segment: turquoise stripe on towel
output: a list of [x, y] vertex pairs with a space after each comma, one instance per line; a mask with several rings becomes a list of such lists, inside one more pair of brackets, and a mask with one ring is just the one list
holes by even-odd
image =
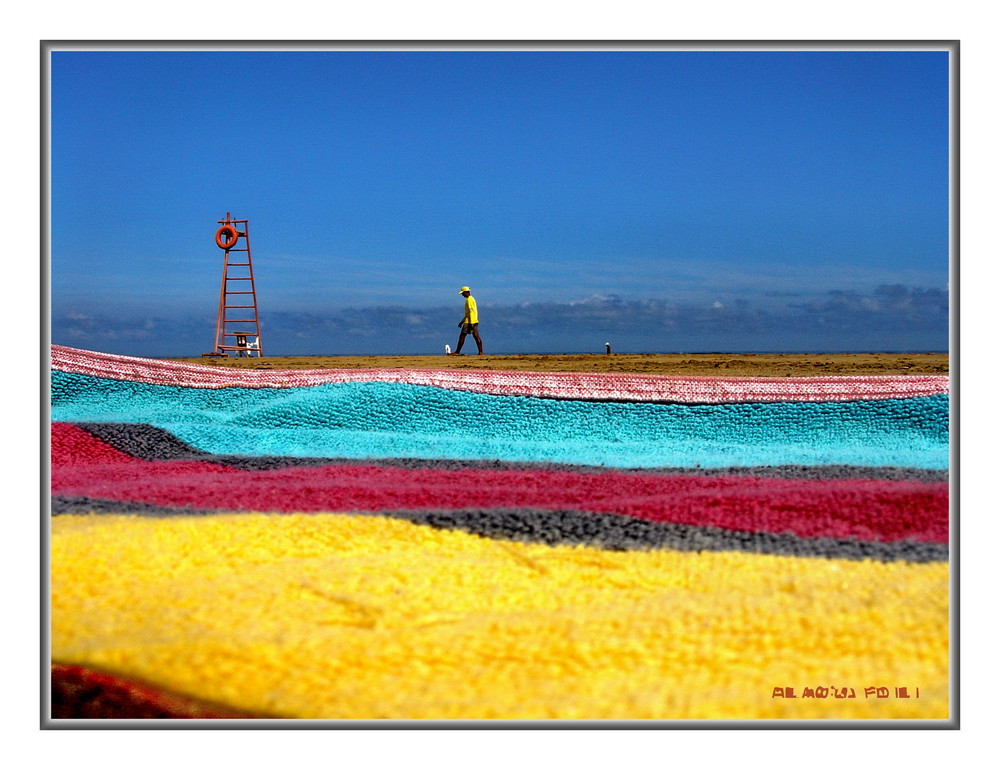
[[409, 457], [558, 462], [616, 467], [715, 467], [796, 464], [890, 465], [937, 469], [948, 468], [948, 397], [944, 395], [877, 401], [699, 405], [589, 402], [480, 394], [408, 384], [355, 382], [286, 389], [224, 388], [219, 390], [144, 384], [52, 371], [52, 420], [68, 422], [144, 422], [166, 429], [202, 450], [223, 454], [372, 458]]

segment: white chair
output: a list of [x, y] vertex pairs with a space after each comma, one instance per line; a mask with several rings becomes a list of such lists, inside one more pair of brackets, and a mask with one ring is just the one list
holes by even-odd
[[256, 358], [261, 356], [259, 337], [253, 337], [248, 340], [246, 347], [247, 348], [246, 355], [249, 357], [254, 357], [254, 351], [256, 351]]

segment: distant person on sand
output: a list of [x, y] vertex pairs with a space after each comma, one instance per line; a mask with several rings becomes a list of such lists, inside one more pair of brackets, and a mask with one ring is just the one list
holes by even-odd
[[472, 334], [478, 348], [478, 354], [483, 356], [483, 346], [478, 331], [478, 312], [475, 298], [471, 294], [470, 290], [468, 286], [463, 286], [459, 292], [465, 297], [465, 312], [463, 318], [458, 324], [461, 329], [460, 336], [455, 351], [448, 355], [460, 355], [465, 339], [468, 334]]

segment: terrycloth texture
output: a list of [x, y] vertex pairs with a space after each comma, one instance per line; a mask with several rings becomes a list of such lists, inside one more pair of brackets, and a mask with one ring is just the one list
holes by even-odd
[[54, 495], [98, 497], [115, 500], [139, 500], [162, 506], [197, 508], [223, 485], [227, 488], [226, 506], [232, 510], [313, 511], [367, 511], [454, 508], [534, 508], [546, 510], [570, 509], [619, 514], [650, 520], [751, 531], [792, 533], [801, 537], [834, 537], [886, 541], [906, 539], [947, 544], [947, 484], [912, 481], [892, 482], [862, 479], [809, 482], [779, 479], [618, 473], [576, 473], [564, 471], [412, 470], [373, 466], [304, 467], [248, 472], [206, 461], [155, 462], [134, 459], [117, 452], [74, 425], [53, 424], [52, 490]]
[[[129, 423], [76, 423], [78, 427], [113, 447], [137, 458], [152, 460], [169, 459], [186, 459], [205, 460], [246, 470], [262, 470], [275, 468], [341, 464], [353, 465], [374, 464], [388, 467], [411, 468], [521, 470], [569, 470], [581, 472], [604, 472], [606, 467], [564, 463], [520, 462], [489, 460], [398, 458], [365, 459], [301, 457], [266, 455], [253, 456], [212, 454], [195, 448], [166, 431], [149, 425]], [[837, 479], [860, 478], [899, 480], [947, 481], [949, 471], [885, 466], [877, 467], [840, 465], [784, 465], [780, 466], [733, 466], [726, 468], [708, 468], [701, 466], [692, 468], [616, 469], [622, 472], [680, 473], [690, 475], [731, 475], [797, 479]]]
[[[226, 371], [54, 348], [52, 386], [52, 645], [55, 692], [67, 706], [60, 715], [208, 718], [215, 714], [326, 719], [619, 719], [783, 718], [944, 719], [948, 717], [948, 388], [914, 394], [911, 384], [840, 382], [834, 395], [816, 378], [756, 384], [592, 376], [591, 381], [525, 378], [519, 382], [535, 395], [499, 395], [513, 377], [423, 382], [411, 371], [312, 373], [314, 384], [288, 387], [298, 372]], [[80, 681], [98, 683], [99, 696], [79, 698]]]
[[52, 420], [71, 422], [145, 422], [165, 429], [201, 450], [217, 454], [278, 455], [336, 457], [407, 457], [489, 459], [572, 463], [626, 467], [821, 464], [895, 465], [939, 469], [948, 467], [948, 398], [944, 395], [874, 401], [699, 405], [589, 402], [486, 395], [426, 386], [378, 383], [346, 383], [287, 389], [263, 388], [183, 388], [53, 372]]
[[138, 382], [199, 388], [286, 388], [346, 382], [380, 382], [424, 385], [498, 395], [568, 398], [580, 400], [611, 400], [700, 403], [762, 402], [791, 400], [806, 401], [871, 400], [941, 394], [949, 392], [948, 375], [871, 376], [867, 377], [833, 376], [797, 378], [768, 378], [684, 377], [609, 373], [476, 371], [384, 369], [337, 369], [269, 371], [265, 370], [237, 370], [98, 353], [53, 345], [50, 352], [53, 370]]
[[85, 667], [54, 664], [51, 671], [52, 683], [51, 715], [55, 719], [69, 718], [98, 719], [111, 717], [119, 719], [242, 719], [255, 718], [255, 715], [200, 702], [196, 699], [170, 693], [157, 686], [152, 686], [123, 677], [92, 670]]
[[[728, 552], [681, 553], [670, 550], [617, 552], [585, 547], [529, 545], [434, 529], [392, 519], [321, 514], [276, 516], [243, 514], [198, 519], [153, 519], [110, 516], [60, 516], [53, 520], [53, 652], [58, 658], [161, 684], [166, 689], [272, 716], [357, 719], [947, 718], [947, 564], [880, 563], [753, 555]], [[802, 698], [804, 687], [852, 687], [855, 698]], [[907, 687], [911, 699], [864, 697], [865, 686]], [[795, 686], [798, 700], [772, 698], [777, 687]]]

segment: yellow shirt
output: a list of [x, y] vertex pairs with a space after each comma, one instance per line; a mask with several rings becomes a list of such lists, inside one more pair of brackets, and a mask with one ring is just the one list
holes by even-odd
[[466, 298], [465, 305], [465, 315], [463, 319], [463, 323], [471, 323], [473, 324], [478, 323], [478, 313], [476, 301], [472, 295]]

